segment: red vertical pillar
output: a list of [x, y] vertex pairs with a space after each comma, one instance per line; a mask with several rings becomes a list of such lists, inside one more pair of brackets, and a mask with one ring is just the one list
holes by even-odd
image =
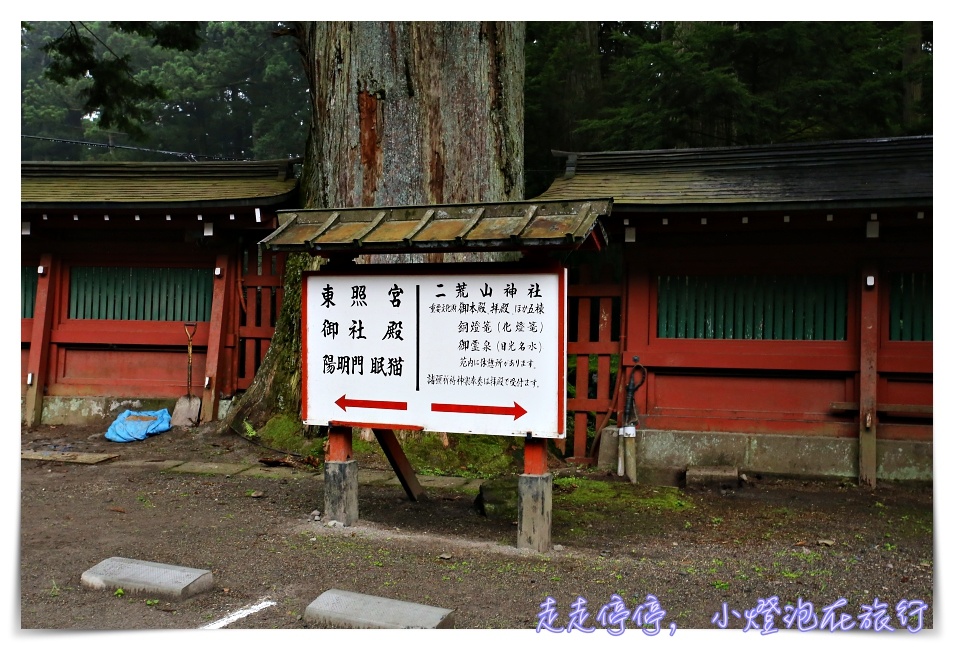
[[548, 470], [547, 459], [547, 450], [546, 439], [529, 437], [525, 439], [524, 460], [524, 474], [533, 475], [541, 475], [546, 474]]
[[525, 441], [524, 456], [524, 473], [518, 477], [518, 514], [517, 547], [543, 552], [549, 551], [551, 544], [552, 508], [552, 475], [547, 470], [547, 444], [546, 439], [527, 437]]
[[879, 313], [879, 279], [877, 270], [871, 263], [862, 269], [862, 283], [860, 301], [860, 335], [859, 408], [859, 454], [858, 461], [860, 485], [873, 488], [876, 484], [877, 460], [876, 451], [877, 401], [877, 358], [879, 339], [878, 317]]
[[54, 266], [53, 255], [45, 254], [40, 257], [40, 265], [43, 269], [38, 278], [27, 370], [28, 374], [28, 385], [24, 400], [24, 422], [29, 428], [37, 425], [41, 422], [42, 409], [50, 347], [50, 340], [57, 284], [58, 265]]
[[224, 329], [226, 309], [226, 300], [233, 282], [229, 259], [229, 255], [217, 255], [215, 262], [215, 267], [219, 273], [213, 277], [213, 293], [206, 358], [206, 365], [204, 378], [208, 378], [208, 382], [203, 381], [203, 387], [200, 422], [206, 423], [215, 420], [217, 416], [220, 360], [224, 341]]
[[326, 462], [345, 462], [351, 460], [353, 455], [352, 441], [352, 428], [348, 426], [331, 426], [328, 431], [329, 441], [328, 449], [325, 458]]

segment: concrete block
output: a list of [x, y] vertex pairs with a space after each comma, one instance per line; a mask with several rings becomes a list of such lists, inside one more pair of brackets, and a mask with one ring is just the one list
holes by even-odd
[[331, 520], [336, 520], [348, 527], [358, 520], [358, 469], [356, 460], [347, 461], [329, 461], [324, 464], [324, 494], [325, 506], [324, 510], [327, 518]]
[[323, 593], [306, 608], [304, 617], [307, 622], [322, 628], [396, 629], [446, 629], [453, 628], [453, 610], [409, 602], [334, 589]]
[[761, 435], [750, 437], [746, 461], [740, 465], [746, 471], [785, 476], [812, 477], [856, 477], [858, 473], [858, 439], [815, 436]]
[[615, 471], [618, 469], [618, 427], [606, 427], [601, 430], [597, 463], [597, 467], [603, 469], [609, 469]]
[[751, 435], [734, 433], [692, 432], [640, 429], [637, 434], [640, 464], [669, 467], [684, 466], [747, 466], [745, 460]]
[[636, 475], [638, 484], [658, 486], [677, 487], [683, 487], [686, 483], [686, 469], [682, 467], [637, 466]]
[[213, 587], [214, 579], [210, 571], [186, 567], [112, 556], [84, 572], [81, 577], [81, 583], [88, 588], [116, 590], [120, 588], [127, 594], [139, 594], [156, 596], [169, 600], [181, 600], [209, 590]]
[[551, 547], [552, 515], [552, 492], [553, 478], [551, 473], [540, 475], [521, 474], [518, 481], [518, 492], [517, 519], [518, 523], [517, 540], [517, 547], [543, 552], [549, 551]]
[[876, 453], [878, 461], [877, 479], [923, 482], [933, 482], [933, 442], [909, 441], [879, 440]]

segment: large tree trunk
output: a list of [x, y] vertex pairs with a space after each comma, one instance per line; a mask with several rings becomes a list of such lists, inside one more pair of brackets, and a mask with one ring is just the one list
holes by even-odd
[[[523, 129], [524, 27], [523, 23], [473, 22], [432, 23], [338, 22], [297, 23], [296, 35], [311, 90], [312, 118], [301, 181], [304, 208], [321, 208], [520, 200], [523, 192]], [[301, 390], [300, 290], [302, 269], [315, 266], [307, 257], [293, 256], [286, 268], [285, 295], [273, 342], [249, 390], [233, 406], [226, 424], [236, 426], [247, 419], [256, 426], [278, 412], [300, 414]]]

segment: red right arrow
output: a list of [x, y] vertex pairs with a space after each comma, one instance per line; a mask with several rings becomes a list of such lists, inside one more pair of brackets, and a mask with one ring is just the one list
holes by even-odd
[[335, 403], [343, 410], [347, 411], [347, 407], [375, 409], [400, 410], [407, 410], [407, 402], [350, 399], [346, 398], [346, 395], [342, 395]]
[[512, 407], [472, 405], [431, 403], [431, 411], [481, 414], [502, 415], [513, 415], [514, 421], [528, 412], [525, 409], [515, 402]]

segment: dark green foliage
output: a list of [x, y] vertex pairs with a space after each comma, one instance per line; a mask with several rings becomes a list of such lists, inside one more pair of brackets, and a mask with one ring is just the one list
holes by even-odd
[[[568, 151], [633, 150], [726, 146], [930, 134], [933, 128], [932, 23], [868, 22], [651, 22], [554, 23], [528, 23], [526, 123], [527, 197], [540, 193], [560, 170], [550, 154], [551, 149]], [[596, 39], [585, 38], [595, 30]]]
[[[300, 155], [304, 148], [309, 109], [306, 84], [294, 40], [274, 37], [282, 32], [280, 23], [256, 22], [152, 23], [90, 23], [40, 22], [21, 29], [22, 160], [115, 160], [158, 161], [174, 159], [269, 159]], [[64, 140], [103, 143], [99, 146], [68, 145]]]
[[[146, 102], [162, 99], [164, 95], [162, 89], [151, 81], [137, 77], [130, 55], [116, 52], [84, 23], [70, 22], [65, 31], [41, 48], [50, 57], [45, 73], [48, 78], [59, 83], [80, 79], [86, 82], [79, 92], [85, 99], [83, 107], [85, 114], [98, 114], [98, 122], [102, 128], [118, 128], [137, 138], [145, 136], [140, 124], [152, 116]], [[110, 28], [135, 34], [151, 39], [153, 46], [183, 50], [195, 50], [199, 44], [199, 23], [185, 23], [109, 22]]]

